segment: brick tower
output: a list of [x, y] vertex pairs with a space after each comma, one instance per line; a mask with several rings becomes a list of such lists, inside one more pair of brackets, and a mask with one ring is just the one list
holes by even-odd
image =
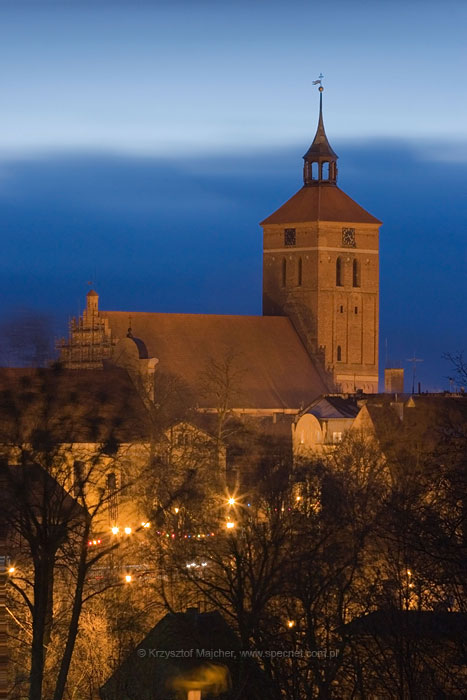
[[276, 211], [263, 221], [263, 315], [285, 315], [290, 318], [308, 351], [316, 360], [327, 377], [330, 388], [344, 392], [353, 392], [359, 389], [369, 393], [378, 392], [379, 272], [378, 255], [380, 221], [363, 209], [337, 186], [337, 156], [330, 145], [325, 132], [322, 110], [323, 88], [320, 83], [320, 101], [318, 126], [314, 140], [304, 157], [303, 187]]

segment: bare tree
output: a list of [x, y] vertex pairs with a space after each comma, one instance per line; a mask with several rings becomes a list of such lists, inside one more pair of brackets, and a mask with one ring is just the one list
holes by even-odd
[[462, 389], [465, 390], [467, 383], [467, 363], [465, 359], [463, 350], [455, 353], [445, 353], [443, 356], [444, 359], [448, 360], [451, 365], [454, 375]]
[[70, 612], [64, 630], [63, 646], [53, 692], [54, 700], [62, 700], [75, 644], [83, 604], [107, 588], [121, 583], [106, 576], [96, 584], [90, 577], [90, 571], [104, 560], [117, 546], [107, 535], [99, 540], [99, 547], [89, 546], [97, 541], [95, 531], [102, 529], [103, 515], [113, 495], [106, 488], [105, 476], [118, 458], [119, 436], [122, 430], [121, 416], [133, 408], [127, 389], [121, 393], [122, 386], [115, 385], [110, 393], [88, 383], [88, 378], [57, 368], [50, 370], [4, 370], [2, 377], [2, 389], [0, 393], [0, 441], [4, 458], [2, 472], [6, 488], [1, 492], [2, 506], [9, 529], [10, 554], [17, 556], [17, 568], [9, 582], [24, 603], [31, 617], [31, 658], [29, 688], [29, 700], [41, 700], [47, 648], [51, 638], [53, 625], [54, 597], [58, 576], [61, 590], [70, 591]]

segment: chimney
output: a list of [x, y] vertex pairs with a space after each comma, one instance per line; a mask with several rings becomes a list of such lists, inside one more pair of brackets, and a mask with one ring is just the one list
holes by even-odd
[[404, 393], [404, 368], [386, 368], [385, 371], [385, 393], [396, 394], [400, 394]]

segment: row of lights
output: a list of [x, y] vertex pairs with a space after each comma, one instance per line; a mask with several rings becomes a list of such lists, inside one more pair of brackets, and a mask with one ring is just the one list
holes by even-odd
[[[118, 526], [114, 526], [110, 528], [113, 535], [117, 535], [120, 534], [120, 527]], [[123, 528], [123, 530], [124, 534], [129, 535], [132, 533], [132, 529], [129, 525]], [[147, 521], [143, 521], [141, 524], [142, 528], [146, 529], [150, 528], [151, 523]]]

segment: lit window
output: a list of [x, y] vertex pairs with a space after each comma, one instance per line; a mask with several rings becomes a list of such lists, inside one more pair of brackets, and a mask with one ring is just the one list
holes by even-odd
[[333, 443], [338, 443], [342, 441], [342, 432], [340, 431], [334, 431], [333, 434]]

